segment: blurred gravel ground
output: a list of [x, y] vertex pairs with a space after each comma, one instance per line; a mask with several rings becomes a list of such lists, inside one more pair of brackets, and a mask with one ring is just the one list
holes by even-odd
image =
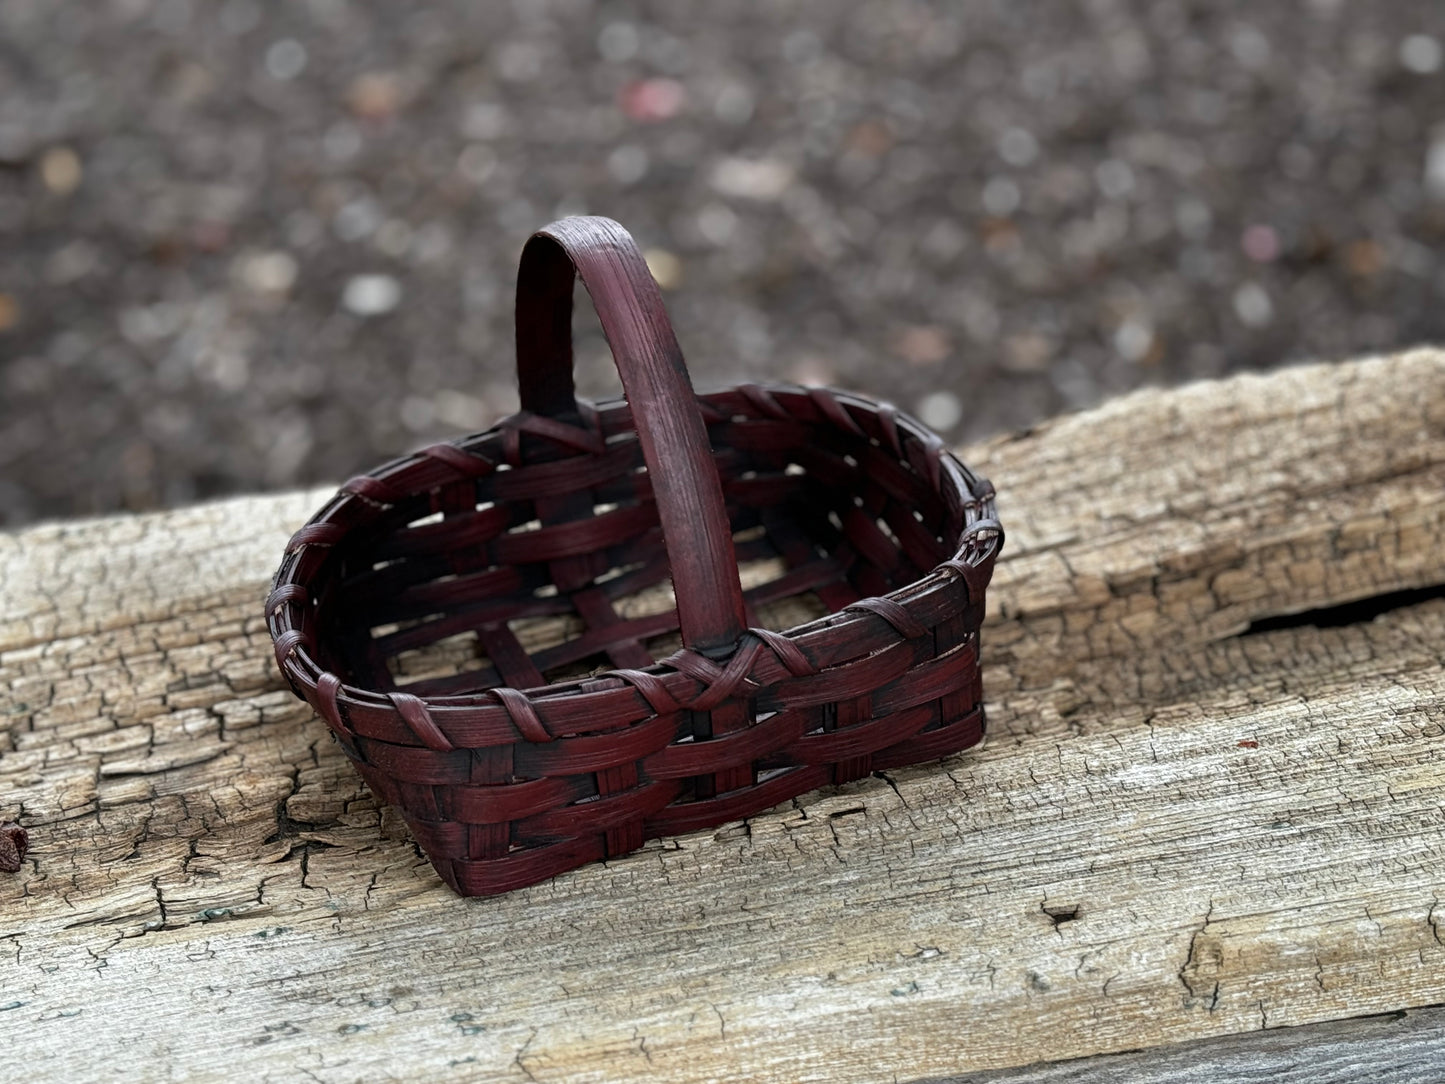
[[[647, 248], [700, 387], [750, 376], [843, 384], [894, 400], [957, 439], [1022, 425], [1136, 386], [1445, 339], [1445, 71], [1445, 5], [1435, 0], [1272, 2], [915, 2], [670, 0], [647, 3], [304, 0], [0, 0], [0, 522], [177, 504], [217, 494], [341, 478], [425, 441], [484, 426], [512, 407], [511, 288], [525, 235], [558, 215], [584, 211], [618, 217]], [[591, 313], [579, 319], [581, 388], [596, 395], [616, 387]]]

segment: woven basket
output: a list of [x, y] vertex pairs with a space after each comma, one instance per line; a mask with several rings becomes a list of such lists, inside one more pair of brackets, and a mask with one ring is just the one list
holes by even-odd
[[[889, 406], [830, 389], [752, 385], [696, 396], [654, 281], [628, 232], [606, 218], [569, 218], [538, 232], [522, 252], [516, 315], [521, 411], [485, 433], [427, 448], [351, 481], [291, 540], [265, 608], [278, 662], [291, 687], [324, 718], [374, 793], [398, 808], [444, 881], [462, 895], [498, 894], [637, 847], [645, 840], [734, 821], [820, 786], [955, 752], [980, 742], [984, 727], [978, 655], [985, 589], [1003, 540], [990, 485], [950, 456], [940, 438]], [[595, 304], [628, 398], [592, 406], [574, 398], [571, 340], [572, 293], [579, 274]], [[802, 620], [782, 633], [759, 626]]]

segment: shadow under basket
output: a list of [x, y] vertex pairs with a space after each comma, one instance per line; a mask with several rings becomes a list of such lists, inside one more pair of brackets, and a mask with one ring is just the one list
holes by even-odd
[[[373, 792], [398, 808], [445, 883], [464, 895], [498, 894], [637, 847], [645, 840], [734, 821], [826, 784], [844, 782], [884, 768], [942, 757], [979, 743], [984, 727], [978, 648], [987, 584], [1003, 541], [990, 485], [957, 462], [939, 437], [891, 407], [832, 389], [747, 385], [700, 396], [693, 392], [655, 284], [628, 233], [605, 218], [557, 222], [528, 241], [518, 279], [518, 358], [522, 410], [485, 433], [424, 449], [351, 481], [291, 540], [265, 609], [282, 673], [327, 723]], [[578, 273], [594, 299], [628, 398], [592, 406], [573, 396], [570, 332], [573, 282]]]

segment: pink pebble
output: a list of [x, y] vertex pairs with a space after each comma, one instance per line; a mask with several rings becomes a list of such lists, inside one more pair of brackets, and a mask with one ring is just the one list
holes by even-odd
[[1255, 224], [1246, 228], [1241, 237], [1241, 247], [1247, 257], [1256, 262], [1265, 263], [1273, 262], [1279, 257], [1281, 249], [1280, 239], [1275, 229], [1269, 225]]
[[619, 105], [630, 119], [647, 122], [667, 119], [680, 112], [685, 100], [685, 91], [682, 85], [675, 80], [664, 78], [651, 78], [629, 82], [622, 90], [619, 97]]

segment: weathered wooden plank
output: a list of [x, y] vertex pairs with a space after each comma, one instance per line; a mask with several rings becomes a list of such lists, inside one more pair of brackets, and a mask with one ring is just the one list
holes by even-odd
[[1223, 1081], [1267, 1080], [1272, 1084], [1386, 1084], [1437, 1084], [1445, 1062], [1445, 1009], [1431, 1008], [1202, 1040], [1144, 1051], [967, 1075], [929, 1084], [1219, 1084]]
[[1445, 354], [1421, 353], [1145, 394], [968, 453], [998, 484], [1011, 535], [986, 646], [994, 737], [984, 751], [818, 793], [740, 825], [690, 836], [499, 899], [459, 901], [442, 889], [393, 816], [377, 808], [317, 722], [277, 683], [257, 607], [281, 544], [321, 494], [230, 501], [165, 515], [50, 526], [0, 537], [0, 816], [23, 815], [34, 846], [23, 873], [0, 880], [1, 1002], [34, 1071], [69, 1080], [103, 1076], [101, 1057], [171, 1076], [224, 1076], [242, 1058], [257, 1077], [615, 1080], [639, 1079], [878, 1080], [937, 1077], [1445, 1001], [1445, 951], [1438, 936], [1445, 788], [1438, 751], [1445, 728], [1444, 601], [1426, 601], [1365, 624], [1237, 636], [1253, 620], [1445, 580]]

